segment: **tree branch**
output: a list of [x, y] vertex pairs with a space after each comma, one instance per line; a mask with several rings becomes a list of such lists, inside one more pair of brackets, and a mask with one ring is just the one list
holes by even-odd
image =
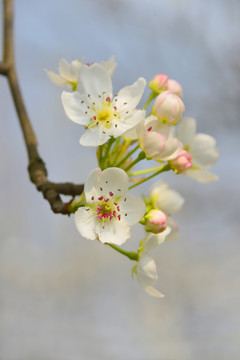
[[69, 203], [64, 203], [59, 194], [74, 196], [79, 195], [83, 192], [83, 185], [76, 185], [72, 183], [54, 183], [49, 181], [47, 177], [47, 170], [44, 162], [39, 155], [37, 147], [37, 139], [35, 134], [25, 107], [18, 81], [15, 63], [13, 37], [13, 20], [14, 16], [13, 9], [13, 0], [3, 0], [4, 10], [4, 34], [3, 57], [3, 61], [0, 61], [0, 74], [1, 74], [7, 77], [10, 89], [17, 113], [19, 121], [24, 138], [25, 144], [27, 149], [29, 162], [28, 169], [30, 180], [35, 184], [38, 191], [42, 192], [43, 196], [49, 203], [53, 212], [55, 213], [70, 214], [69, 207]]

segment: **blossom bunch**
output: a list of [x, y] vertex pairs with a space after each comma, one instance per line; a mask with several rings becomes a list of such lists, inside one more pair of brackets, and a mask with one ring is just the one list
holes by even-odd
[[[139, 105], [147, 83], [141, 76], [133, 84], [125, 86], [114, 95], [111, 77], [117, 67], [113, 56], [106, 62], [88, 64], [75, 60], [69, 63], [63, 58], [59, 64], [59, 74], [47, 71], [49, 78], [55, 83], [66, 88], [61, 97], [64, 111], [67, 117], [85, 130], [81, 135], [79, 141], [82, 146], [95, 147], [98, 164], [98, 168], [92, 170], [85, 181], [84, 192], [81, 196], [73, 199], [70, 204], [70, 209], [74, 216], [77, 229], [84, 238], [105, 244], [137, 263], [133, 266], [132, 274], [151, 296], [164, 297], [154, 286], [157, 280], [156, 263], [149, 254], [163, 242], [177, 239], [180, 231], [172, 216], [181, 209], [184, 199], [178, 192], [170, 188], [167, 183], [160, 180], [160, 174], [164, 172], [186, 175], [201, 183], [216, 181], [217, 177], [208, 170], [218, 161], [219, 154], [214, 137], [196, 132], [196, 119], [182, 116], [185, 109], [182, 97], [182, 87], [176, 80], [170, 79], [164, 74], [156, 74], [148, 84], [151, 92], [144, 106]], [[130, 227], [139, 223], [142, 227], [144, 234], [136, 251], [127, 251], [121, 247], [131, 236]], [[131, 195], [128, 191], [154, 178], [158, 180], [142, 198]], [[149, 161], [155, 161], [155, 166], [147, 166]], [[145, 164], [138, 169], [134, 168], [139, 163]]]

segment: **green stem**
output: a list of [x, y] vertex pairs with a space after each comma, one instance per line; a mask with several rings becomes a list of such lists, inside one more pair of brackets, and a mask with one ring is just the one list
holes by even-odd
[[152, 91], [147, 101], [143, 107], [143, 109], [146, 109], [147, 107], [150, 103], [158, 94], [156, 92]]
[[136, 261], [140, 260], [139, 259], [138, 253], [132, 251], [128, 251], [124, 250], [117, 246], [113, 244], [107, 243], [105, 244], [109, 246], [123, 255], [127, 257], [131, 260]]
[[141, 184], [163, 172], [166, 171], [170, 170], [171, 168], [169, 164], [164, 165], [161, 169], [160, 169], [150, 176], [144, 179], [129, 187], [129, 190]]
[[138, 144], [134, 149], [127, 154], [116, 166], [117, 167], [118, 167], [124, 163], [134, 152], [138, 150], [139, 146]]
[[136, 171], [128, 174], [129, 177], [136, 176], [144, 174], [155, 171], [159, 170], [163, 167], [161, 166], [156, 166], [158, 167], [154, 167], [147, 169]]
[[112, 137], [111, 137], [108, 142], [107, 145], [107, 147], [104, 155], [102, 159], [101, 165], [102, 171], [104, 168], [105, 162], [107, 158], [109, 152], [113, 143], [114, 143], [116, 139]]
[[146, 158], [146, 156], [144, 152], [142, 150], [138, 155], [138, 157], [124, 169], [126, 172], [130, 169], [137, 163], [142, 160]]

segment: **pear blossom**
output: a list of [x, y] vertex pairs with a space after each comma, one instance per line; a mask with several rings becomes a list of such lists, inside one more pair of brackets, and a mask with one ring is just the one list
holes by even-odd
[[172, 91], [168, 90], [161, 93], [158, 96], [155, 101], [153, 108], [153, 114], [157, 116], [157, 117], [162, 123], [167, 124], [175, 125], [178, 123], [182, 116], [182, 114], [184, 110], [184, 105], [181, 99], [175, 94]]
[[119, 168], [108, 168], [102, 171], [98, 168], [92, 171], [88, 177], [84, 189], [86, 201], [85, 206], [78, 209], [75, 214], [75, 223], [80, 234], [84, 237], [90, 240], [98, 240], [102, 243], [110, 243], [120, 245], [124, 243], [130, 236], [130, 226], [139, 222], [145, 214], [145, 204], [141, 199], [131, 195], [126, 195], [129, 184], [128, 174], [123, 170]]
[[168, 79], [167, 91], [168, 90], [172, 91], [172, 93], [176, 95], [180, 98], [184, 97], [183, 96], [183, 91], [181, 86], [176, 80], [172, 79]]
[[163, 231], [167, 228], [167, 217], [165, 213], [157, 209], [151, 209], [145, 216], [146, 222], [145, 227], [146, 231], [151, 232], [157, 234]]
[[140, 146], [145, 153], [148, 158], [152, 158], [158, 161], [163, 161], [170, 160], [175, 158], [179, 155], [183, 148], [182, 143], [175, 137], [171, 137], [171, 130], [169, 125], [160, 123], [158, 119], [152, 115], [146, 119], [144, 124], [141, 123], [141, 127], [137, 128], [137, 132]]
[[75, 90], [77, 86], [78, 76], [79, 71], [83, 63], [76, 59], [70, 63], [68, 63], [68, 61], [63, 58], [62, 58], [59, 63], [59, 74], [57, 74], [51, 71], [46, 71], [49, 77], [55, 84], [59, 85], [66, 86], [74, 90]]
[[163, 91], [167, 90], [168, 88], [168, 77], [165, 75], [160, 73], [160, 74], [155, 75], [151, 81], [149, 83], [149, 88], [153, 90], [155, 93], [159, 94]]
[[[167, 183], [163, 181], [158, 181], [160, 182], [156, 182], [150, 190], [148, 203], [149, 201], [152, 207], [152, 208], [161, 210], [166, 214], [167, 218], [167, 226], [171, 231], [166, 235], [166, 240], [169, 241], [177, 239], [179, 234], [179, 230], [177, 225], [171, 217], [171, 216], [179, 211], [183, 205], [184, 199], [179, 193], [172, 189], [170, 189]], [[159, 235], [161, 234], [156, 234]]]
[[174, 159], [169, 161], [169, 163], [172, 169], [178, 174], [183, 172], [192, 167], [192, 158], [190, 154], [186, 151], [184, 150]]
[[104, 62], [105, 61], [100, 61], [99, 64], [107, 71], [110, 76], [112, 76], [114, 74], [117, 64], [115, 61], [115, 56], [113, 55], [108, 59], [110, 60], [108, 60]]
[[157, 274], [157, 270], [155, 262], [152, 257], [145, 253], [143, 253], [140, 257], [140, 259], [137, 264], [133, 267], [132, 273], [137, 275], [136, 276], [137, 280], [139, 283], [149, 295], [156, 297], [162, 298], [165, 296], [164, 295], [154, 288], [154, 286], [158, 278]]
[[109, 140], [111, 136], [116, 138], [135, 126], [144, 119], [145, 111], [135, 109], [142, 96], [146, 83], [145, 79], [139, 78], [132, 86], [127, 86], [120, 90], [118, 94], [113, 97], [111, 77], [101, 65], [95, 64], [90, 66], [82, 65], [79, 73], [77, 91], [72, 93], [66, 92], [62, 92], [62, 102], [66, 114], [72, 121], [85, 126], [86, 132], [80, 137], [80, 144], [87, 146], [98, 146], [103, 144]]
[[216, 140], [212, 136], [205, 134], [200, 133], [196, 133], [196, 120], [193, 118], [185, 117], [179, 125], [177, 129], [177, 136], [183, 144], [185, 148], [192, 158], [192, 167], [183, 172], [184, 174], [195, 179], [196, 180], [201, 183], [207, 183], [218, 180], [218, 177], [207, 170], [215, 164], [219, 157], [219, 151], [216, 147]]

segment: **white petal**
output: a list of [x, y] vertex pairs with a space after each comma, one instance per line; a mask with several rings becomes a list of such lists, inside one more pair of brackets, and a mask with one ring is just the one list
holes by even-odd
[[[120, 90], [117, 97], [116, 105], [121, 112], [134, 110], [141, 98], [146, 84], [146, 80], [143, 78], [139, 78], [135, 83], [130, 86], [125, 87]], [[126, 103], [128, 104], [123, 104]]]
[[108, 134], [104, 134], [100, 129], [101, 128], [97, 126], [93, 128], [89, 128], [81, 137], [79, 141], [81, 145], [85, 146], [94, 147], [101, 145], [108, 141], [110, 137]]
[[95, 230], [96, 228], [97, 222], [96, 215], [92, 210], [87, 207], [80, 207], [76, 212], [74, 217], [76, 226], [80, 234], [84, 237], [90, 240], [94, 240], [97, 239], [97, 235]]
[[157, 270], [156, 265], [154, 261], [150, 256], [146, 254], [142, 254], [139, 261], [137, 265], [137, 269], [136, 273], [138, 282], [144, 287], [153, 286], [157, 280]]
[[55, 84], [60, 85], [66, 85], [70, 87], [70, 88], [72, 87], [68, 82], [68, 81], [63, 78], [59, 75], [51, 71], [47, 71], [46, 69], [46, 72], [48, 76]]
[[[145, 116], [145, 110], [137, 110], [135, 111], [126, 117], [121, 117], [120, 119], [116, 120], [113, 122], [113, 126], [111, 130], [111, 134], [115, 137], [117, 137], [123, 134], [124, 135], [129, 130], [133, 128], [143, 121]], [[116, 127], [115, 128], [115, 123], [118, 126]]]
[[157, 182], [151, 187], [150, 192], [150, 197], [154, 197], [155, 196], [162, 192], [163, 192], [169, 189], [169, 187], [167, 183], [163, 181], [159, 181]]
[[193, 118], [188, 117], [184, 117], [180, 122], [180, 123], [177, 129], [177, 135], [180, 141], [186, 146], [190, 144], [196, 132], [196, 120]]
[[[152, 131], [160, 133], [166, 137], [167, 139], [169, 136], [171, 127], [167, 124], [162, 124], [157, 117], [156, 117], [152, 115], [146, 118], [145, 125], [145, 129], [148, 131]], [[152, 130], [149, 130], [150, 129]]]
[[216, 141], [212, 136], [205, 134], [200, 134], [200, 133], [195, 135], [190, 146], [190, 153], [192, 157], [194, 165], [207, 168], [212, 166], [215, 164], [219, 157], [219, 150], [214, 146], [216, 145]]
[[191, 168], [183, 173], [187, 174], [186, 175], [201, 183], [210, 183], [218, 180], [219, 178], [218, 176], [204, 169], [193, 169]]
[[[73, 93], [63, 91], [62, 96], [62, 101], [64, 109], [65, 112], [68, 118], [74, 122], [83, 125], [87, 125], [89, 122], [91, 118], [91, 114], [86, 114], [84, 113], [88, 110], [86, 109], [87, 103], [87, 97], [85, 97], [76, 92], [71, 92]], [[85, 101], [82, 104], [81, 101]]]
[[101, 188], [102, 193], [106, 196], [111, 192], [113, 193], [115, 197], [124, 197], [128, 190], [129, 184], [129, 179], [127, 174], [124, 170], [119, 168], [114, 167], [112, 168], [108, 168], [103, 171], [99, 177], [98, 184], [99, 185], [97, 185], [99, 189]]
[[143, 243], [144, 249], [144, 251], [148, 252], [157, 247], [166, 240], [166, 237], [170, 234], [171, 230], [172, 229], [168, 226], [164, 231], [158, 234], [149, 233]]
[[142, 119], [139, 123], [129, 130], [125, 132], [124, 132], [123, 136], [128, 139], [133, 140], [137, 140], [139, 136], [138, 134], [144, 132], [144, 118], [145, 114], [142, 114]]
[[77, 82], [78, 78], [78, 73], [80, 68], [82, 64], [77, 60], [73, 61], [70, 65], [65, 59], [61, 59], [59, 63], [59, 72], [62, 77], [69, 81], [73, 82]]
[[111, 78], [107, 71], [99, 64], [94, 64], [90, 66], [82, 65], [79, 72], [77, 91], [82, 94], [86, 94], [86, 95], [90, 94], [91, 98], [98, 100], [100, 95], [102, 98], [102, 93], [105, 92], [106, 97], [108, 96], [112, 99], [112, 83]]
[[103, 243], [110, 243], [118, 245], [122, 245], [130, 236], [130, 228], [125, 222], [116, 220], [111, 220], [113, 221], [108, 221], [104, 223], [103, 222], [98, 224], [96, 230], [98, 234], [99, 238], [99, 240]]
[[163, 154], [166, 147], [166, 140], [165, 136], [161, 134], [156, 132], [151, 131], [149, 132], [145, 132], [141, 138], [140, 139], [140, 145], [146, 154], [148, 158], [161, 159], [162, 154]]
[[170, 217], [167, 217], [167, 222], [168, 226], [170, 229], [169, 235], [168, 233], [165, 240], [166, 241], [175, 241], [179, 236], [179, 228], [175, 221]]
[[171, 160], [175, 158], [179, 155], [183, 148], [183, 146], [181, 142], [176, 138], [169, 138], [171, 139], [167, 139], [165, 143], [165, 147], [161, 153], [154, 158], [157, 160], [163, 160], [161, 161]]
[[157, 297], [162, 298], [166, 296], [158, 291], [158, 290], [151, 286], [148, 286], [143, 289], [150, 295], [154, 297]]
[[115, 61], [115, 56], [113, 55], [109, 58], [110, 59], [105, 62], [104, 61], [100, 62], [100, 65], [104, 67], [104, 68], [108, 73], [111, 77], [114, 73], [117, 65]]
[[143, 200], [137, 197], [130, 195], [126, 195], [126, 197], [121, 198], [118, 203], [119, 205], [122, 216], [126, 222], [130, 225], [133, 225], [138, 223], [143, 217], [145, 213], [146, 208], [145, 204]]
[[175, 190], [169, 189], [165, 191], [161, 191], [158, 195], [156, 199], [156, 202], [157, 208], [161, 210], [168, 215], [174, 214], [180, 210], [184, 202], [184, 198], [177, 192]]
[[99, 168], [95, 168], [97, 169], [92, 170], [89, 175], [85, 183], [84, 190], [87, 204], [88, 203], [94, 203], [100, 195], [98, 191], [98, 182], [99, 178], [102, 173], [101, 169]]

